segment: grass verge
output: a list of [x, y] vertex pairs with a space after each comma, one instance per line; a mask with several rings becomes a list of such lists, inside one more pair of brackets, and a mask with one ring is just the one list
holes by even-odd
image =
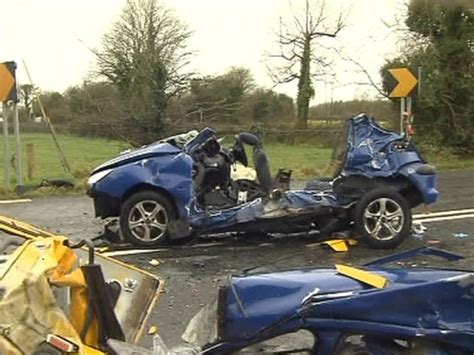
[[[59, 136], [59, 140], [73, 173], [66, 173], [61, 165], [52, 137], [48, 134], [40, 133], [24, 133], [22, 139], [23, 173], [25, 186], [38, 184], [45, 179], [65, 179], [74, 180], [76, 187], [71, 190], [44, 188], [30, 192], [26, 195], [31, 196], [71, 193], [80, 194], [84, 193], [86, 179], [92, 169], [127, 148], [126, 143], [98, 138], [89, 138], [64, 135]], [[327, 176], [331, 174], [330, 169], [328, 165], [332, 150], [328, 148], [318, 148], [308, 144], [298, 145], [290, 145], [282, 143], [267, 143], [265, 149], [269, 158], [273, 175], [277, 172], [279, 168], [287, 168], [293, 170], [293, 179], [302, 180], [317, 176]], [[447, 151], [439, 151], [428, 150], [423, 153], [429, 162], [440, 170], [474, 168], [474, 157], [460, 158]], [[30, 143], [34, 144], [35, 150], [35, 176], [31, 179], [27, 178], [26, 146]], [[16, 185], [14, 160], [9, 162], [11, 179], [11, 187]], [[9, 147], [11, 157], [15, 150], [13, 137], [11, 137]], [[3, 155], [3, 144], [0, 144], [0, 160]], [[0, 174], [3, 175], [3, 161], [0, 161]], [[0, 178], [0, 190], [3, 190], [3, 178]], [[13, 195], [10, 193], [0, 192], [4, 196]], [[251, 167], [251, 153], [249, 149], [248, 153]]]

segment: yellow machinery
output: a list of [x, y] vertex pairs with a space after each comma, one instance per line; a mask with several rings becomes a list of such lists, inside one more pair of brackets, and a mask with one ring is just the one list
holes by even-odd
[[142, 335], [146, 320], [159, 294], [162, 283], [157, 277], [116, 260], [99, 255], [95, 256], [93, 247], [85, 248], [86, 241], [72, 246], [66, 237], [54, 235], [22, 222], [0, 216], [0, 280], [0, 354], [57, 354], [67, 353], [92, 355], [107, 353], [106, 342], [109, 338], [135, 344]]

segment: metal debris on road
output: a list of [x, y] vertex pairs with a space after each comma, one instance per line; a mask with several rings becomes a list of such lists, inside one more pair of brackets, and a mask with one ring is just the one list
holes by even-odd
[[461, 232], [457, 233], [452, 233], [452, 236], [459, 239], [465, 239], [469, 237], [469, 234]]
[[333, 251], [340, 252], [346, 252], [349, 250], [349, 246], [353, 246], [358, 245], [358, 241], [354, 239], [331, 239], [333, 240], [328, 240], [326, 241], [308, 244], [305, 246], [309, 248], [317, 246], [324, 246], [322, 245], [329, 246]]
[[160, 265], [160, 261], [157, 259], [152, 259], [147, 263], [150, 265], [155, 267], [159, 265]]
[[427, 228], [422, 222], [418, 221], [414, 221], [412, 224], [412, 230], [413, 234], [422, 235], [426, 232]]
[[158, 329], [156, 326], [151, 326], [148, 331], [148, 335], [153, 335], [157, 333]]

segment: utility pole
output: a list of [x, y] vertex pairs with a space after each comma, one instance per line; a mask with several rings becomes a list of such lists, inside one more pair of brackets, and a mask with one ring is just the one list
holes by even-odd
[[14, 126], [16, 138], [17, 164], [17, 183], [21, 183], [21, 161], [19, 132], [18, 117], [18, 113], [16, 104], [18, 100], [17, 92], [16, 73], [16, 64], [13, 60], [8, 62], [0, 63], [0, 102], [2, 102], [3, 129], [4, 143], [4, 189], [8, 192], [10, 185], [10, 172], [9, 167], [10, 163], [9, 156], [9, 139], [8, 122], [10, 111], [8, 107], [8, 102], [13, 102], [14, 108], [13, 107], [14, 119]]
[[[36, 99], [39, 105], [43, 118], [47, 125], [51, 133], [58, 154], [63, 168], [65, 171], [71, 173], [71, 169], [68, 163], [65, 155], [58, 140], [56, 131], [50, 119], [46, 114], [45, 109], [39, 96], [37, 94]], [[32, 79], [25, 61], [23, 61], [24, 66], [31, 85], [34, 86]]]

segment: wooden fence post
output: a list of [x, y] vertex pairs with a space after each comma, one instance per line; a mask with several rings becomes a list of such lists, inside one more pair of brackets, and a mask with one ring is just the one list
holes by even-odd
[[29, 181], [33, 180], [36, 174], [36, 167], [35, 152], [35, 148], [33, 143], [29, 143], [28, 142], [26, 151], [27, 155], [27, 173]]

